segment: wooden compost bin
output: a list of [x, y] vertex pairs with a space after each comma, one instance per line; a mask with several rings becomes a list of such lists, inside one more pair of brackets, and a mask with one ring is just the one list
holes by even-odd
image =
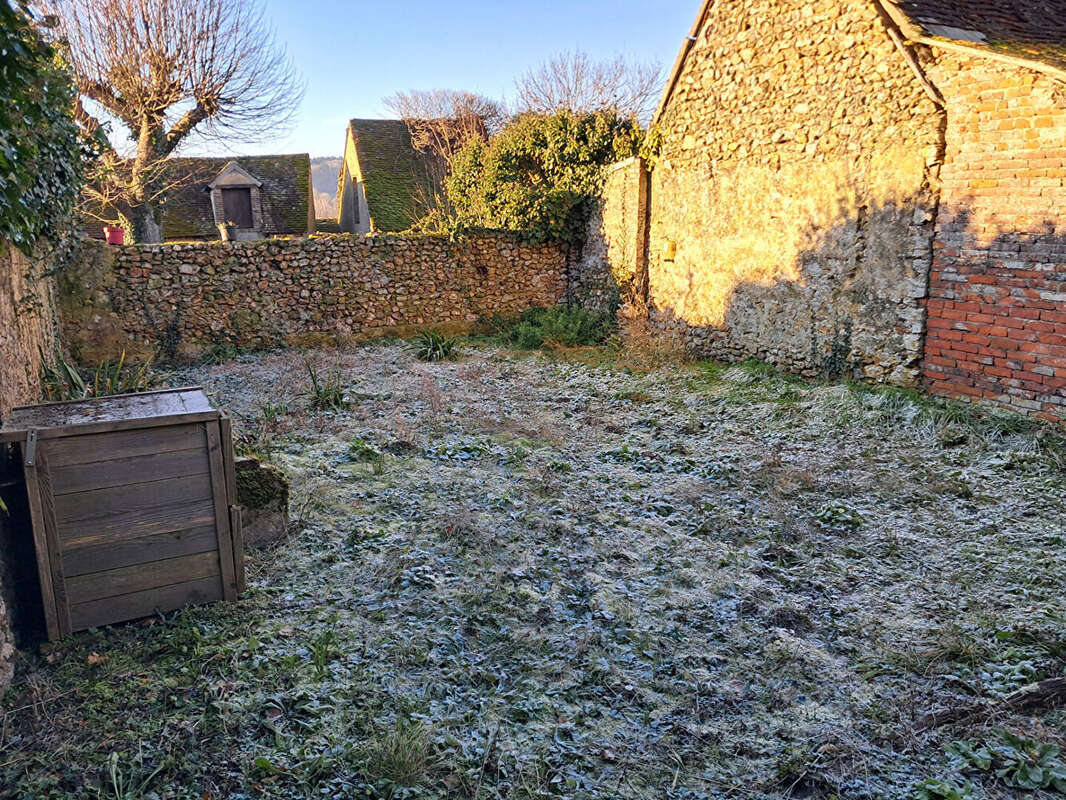
[[15, 408], [0, 433], [0, 441], [17, 442], [21, 450], [48, 636], [52, 640], [75, 631], [173, 610], [188, 604], [235, 599], [244, 584], [243, 548], [233, 472], [232, 441], [228, 417], [212, 408], [201, 388], [188, 388]]

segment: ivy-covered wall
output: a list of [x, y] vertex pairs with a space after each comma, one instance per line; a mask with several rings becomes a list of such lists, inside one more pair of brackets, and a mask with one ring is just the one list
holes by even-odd
[[[0, 422], [14, 406], [37, 399], [40, 392], [39, 377], [42, 353], [52, 353], [56, 345], [55, 309], [52, 282], [46, 277], [53, 259], [48, 255], [69, 230], [71, 210], [79, 193], [89, 150], [70, 114], [74, 93], [70, 77], [61, 60], [41, 36], [25, 5], [0, 2], [0, 141]], [[18, 472], [4, 452], [0, 452], [0, 495], [9, 511], [0, 513], [0, 689], [11, 681], [13, 673], [14, 640], [11, 609], [32, 604], [32, 590], [15, 583], [15, 568], [31, 558], [17, 549], [26, 532], [16, 529], [22, 492]]]

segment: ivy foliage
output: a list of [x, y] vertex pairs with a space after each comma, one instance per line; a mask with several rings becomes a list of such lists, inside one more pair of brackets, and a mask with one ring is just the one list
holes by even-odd
[[75, 94], [71, 76], [59, 55], [42, 37], [24, 4], [13, 5], [4, 0], [0, 4], [0, 128], [0, 236], [28, 254], [39, 239], [58, 237], [68, 224], [83, 182], [90, 149], [71, 115]]
[[454, 209], [457, 220], [466, 227], [482, 227], [523, 231], [534, 241], [582, 242], [590, 210], [602, 187], [607, 165], [637, 154], [644, 137], [637, 120], [609, 110], [586, 113], [561, 110], [551, 115], [521, 114], [487, 142], [474, 138], [454, 156], [445, 187], [450, 206]]

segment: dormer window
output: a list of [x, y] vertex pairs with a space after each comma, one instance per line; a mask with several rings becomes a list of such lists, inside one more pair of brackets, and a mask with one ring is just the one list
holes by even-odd
[[234, 224], [238, 229], [250, 229], [254, 227], [252, 211], [251, 188], [222, 188], [221, 192], [222, 196], [225, 222]]
[[236, 161], [230, 161], [225, 166], [208, 186], [210, 192], [215, 224], [233, 225], [240, 238], [257, 238], [261, 235], [263, 217], [261, 191], [262, 182], [245, 170]]

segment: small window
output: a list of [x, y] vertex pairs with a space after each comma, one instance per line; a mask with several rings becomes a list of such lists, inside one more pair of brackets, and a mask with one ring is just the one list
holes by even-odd
[[223, 188], [222, 193], [224, 222], [235, 224], [237, 228], [248, 229], [253, 228], [253, 222], [251, 202], [251, 190], [247, 188]]

